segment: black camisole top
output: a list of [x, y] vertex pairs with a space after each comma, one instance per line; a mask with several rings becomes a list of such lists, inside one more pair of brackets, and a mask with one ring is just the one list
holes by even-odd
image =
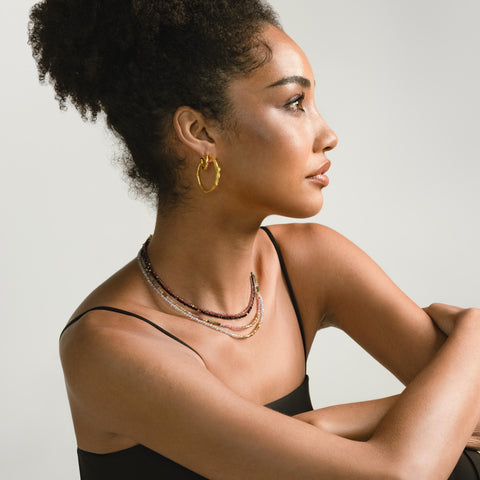
[[[197, 480], [206, 478], [140, 444], [135, 446], [115, 452], [104, 454], [99, 454], [77, 449], [81, 480], [159, 480], [163, 479], [182, 480]], [[286, 415], [291, 416], [314, 409], [311, 403], [307, 374], [302, 383], [294, 390], [285, 396], [270, 403], [265, 406]], [[480, 480], [480, 453], [470, 450], [465, 450], [449, 480]], [[99, 306], [88, 310], [77, 316], [67, 324], [62, 333], [70, 326], [78, 321], [87, 313], [94, 310], [101, 310], [112, 311], [147, 323], [157, 330], [189, 348], [199, 355], [193, 348], [172, 334], [146, 318], [131, 312], [108, 306]], [[262, 227], [269, 237], [277, 253], [282, 272], [297, 318], [305, 349], [305, 341], [300, 313], [296, 299], [279, 246], [268, 228]]]

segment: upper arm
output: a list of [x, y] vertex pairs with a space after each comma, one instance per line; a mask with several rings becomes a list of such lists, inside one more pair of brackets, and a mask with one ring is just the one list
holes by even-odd
[[425, 312], [402, 292], [370, 257], [341, 235], [325, 226], [311, 224], [300, 224], [289, 230], [280, 228], [278, 232], [287, 255], [291, 257], [289, 268], [296, 290], [305, 293], [298, 299], [303, 309], [307, 313], [305, 321], [319, 328], [321, 318], [326, 325], [333, 325], [343, 330], [404, 383], [408, 383], [428, 362], [443, 343], [445, 338]]
[[91, 328], [86, 321], [80, 333], [76, 332], [75, 343], [67, 338], [62, 346], [62, 360], [72, 402], [104, 430], [121, 434], [211, 479], [261, 479], [320, 478], [384, 478], [390, 467], [381, 461], [373, 466], [371, 447], [326, 433], [312, 426], [241, 398], [212, 375], [196, 358], [172, 343], [152, 341], [148, 336], [106, 327]]

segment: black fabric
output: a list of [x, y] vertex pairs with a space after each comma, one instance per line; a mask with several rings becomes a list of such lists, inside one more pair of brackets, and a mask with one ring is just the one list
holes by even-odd
[[313, 410], [313, 407], [311, 403], [309, 388], [309, 380], [308, 375], [306, 375], [302, 384], [293, 391], [280, 399], [276, 400], [265, 405], [268, 408], [289, 416], [293, 416], [304, 412]]
[[204, 477], [141, 445], [137, 445], [128, 449], [113, 453], [105, 454], [101, 455], [83, 451], [78, 449], [78, 456], [81, 480], [155, 480], [168, 479], [191, 480], [204, 479]]
[[477, 451], [466, 449], [463, 453], [461, 457], [454, 470], [448, 480], [480, 480], [480, 455]]

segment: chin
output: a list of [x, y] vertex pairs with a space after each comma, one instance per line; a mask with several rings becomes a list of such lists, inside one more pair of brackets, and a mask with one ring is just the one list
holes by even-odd
[[287, 205], [283, 205], [280, 210], [274, 214], [294, 218], [308, 218], [317, 215], [321, 210], [323, 206], [323, 196], [320, 191], [320, 195], [310, 196], [308, 198], [304, 198], [302, 202], [300, 202], [298, 197], [295, 202], [292, 202]]

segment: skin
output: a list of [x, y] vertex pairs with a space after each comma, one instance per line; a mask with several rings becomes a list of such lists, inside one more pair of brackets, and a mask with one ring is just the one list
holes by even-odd
[[[286, 34], [271, 26], [263, 34], [273, 51], [272, 61], [249, 76], [233, 80], [228, 92], [234, 106], [234, 129], [227, 130], [188, 107], [178, 108], [172, 125], [179, 154], [186, 158], [185, 182], [191, 181], [190, 196], [174, 210], [159, 214], [149, 251], [154, 268], [175, 292], [192, 302], [212, 310], [234, 312], [242, 310], [249, 296], [249, 271], [255, 271], [265, 303], [265, 321], [256, 336], [241, 342], [176, 315], [146, 284], [134, 260], [90, 294], [74, 314], [98, 305], [113, 305], [143, 315], [191, 345], [202, 357], [142, 322], [110, 312], [92, 311], [63, 334], [60, 350], [79, 448], [102, 454], [142, 444], [211, 479], [377, 479], [447, 478], [480, 417], [480, 370], [480, 312], [474, 309], [449, 311], [439, 306], [428, 314], [408, 299], [367, 255], [337, 233], [321, 225], [280, 225], [271, 228], [281, 246], [298, 298], [308, 351], [318, 330], [332, 324], [345, 331], [407, 385], [405, 391], [382, 411], [382, 415], [364, 413], [363, 441], [349, 439], [347, 433], [333, 431], [309, 418], [289, 418], [262, 406], [294, 390], [305, 376], [304, 345], [273, 246], [258, 225], [271, 213], [305, 218], [318, 212], [323, 204], [322, 186], [309, 177], [328, 163], [326, 152], [335, 147], [337, 139], [314, 105], [312, 70], [303, 52]], [[222, 168], [220, 186], [207, 196], [196, 186], [195, 170], [203, 153], [215, 155]], [[274, 86], [278, 81], [294, 76], [305, 79]], [[432, 322], [429, 314], [442, 326], [448, 337]], [[213, 179], [209, 170], [203, 178], [206, 184]], [[375, 410], [361, 407], [362, 413]]]
[[[387, 413], [395, 404], [399, 397], [398, 395], [381, 399], [342, 405], [337, 405], [300, 414], [295, 417], [316, 426], [324, 430], [349, 439], [364, 441], [370, 439]], [[463, 309], [454, 306], [442, 304], [434, 304], [424, 309], [445, 335], [450, 335], [453, 331], [457, 316], [461, 314]], [[480, 423], [476, 427], [467, 444], [468, 449], [480, 450]]]

